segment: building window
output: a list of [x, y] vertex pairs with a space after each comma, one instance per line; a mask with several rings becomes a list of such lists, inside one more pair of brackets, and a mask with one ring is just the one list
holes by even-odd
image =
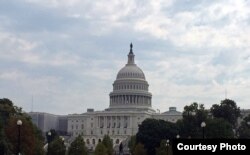
[[84, 124], [82, 124], [81, 128], [84, 129]]
[[95, 139], [92, 139], [92, 144], [95, 145]]
[[72, 129], [73, 131], [74, 127], [72, 124]]
[[117, 132], [118, 136], [120, 133], [118, 129]]
[[124, 132], [125, 136], [127, 134], [125, 129]]
[[116, 144], [119, 144], [119, 139], [116, 139]]
[[102, 136], [103, 132], [101, 129], [101, 132], [100, 130]]
[[78, 125], [76, 125], [76, 129], [78, 129]]
[[93, 135], [93, 130], [91, 130], [91, 135]]
[[93, 128], [93, 123], [91, 123], [91, 128]]
[[88, 138], [86, 142], [88, 145], [90, 143]]

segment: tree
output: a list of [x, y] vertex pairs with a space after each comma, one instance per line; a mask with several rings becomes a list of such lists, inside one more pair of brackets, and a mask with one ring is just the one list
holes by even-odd
[[49, 150], [47, 154], [48, 155], [65, 155], [66, 149], [65, 144], [64, 146], [64, 142], [60, 137], [56, 137], [53, 141], [49, 143], [48, 150]]
[[8, 140], [12, 145], [11, 149], [10, 147], [11, 152], [15, 153], [17, 149], [17, 147], [16, 143], [18, 140], [18, 129], [16, 123], [18, 119], [22, 120], [22, 125], [20, 128], [20, 136], [21, 142], [20, 147], [22, 148], [21, 151], [24, 154], [29, 155], [38, 154], [42, 154], [44, 153], [42, 148], [43, 138], [40, 136], [36, 135], [37, 133], [36, 131], [37, 129], [33, 124], [27, 117], [21, 116], [18, 118], [11, 116], [13, 117], [9, 118], [8, 123], [5, 129], [6, 136]]
[[105, 147], [106, 147], [108, 155], [112, 155], [113, 153], [113, 146], [112, 141], [108, 135], [105, 135], [102, 142]]
[[221, 101], [220, 105], [216, 104], [214, 104], [211, 108], [211, 112], [214, 117], [218, 118], [222, 118], [226, 120], [235, 128], [237, 127], [237, 121], [240, 116], [240, 109], [235, 102], [235, 101], [228, 99], [226, 99]]
[[82, 136], [79, 135], [79, 136], [75, 138], [75, 139], [71, 144], [69, 148], [69, 150], [68, 155], [87, 155], [87, 150], [85, 146], [84, 140], [83, 140]]
[[7, 99], [3, 98], [5, 99], [0, 99], [0, 150], [0, 154], [12, 154], [17, 152], [17, 145], [18, 129], [17, 124], [16, 124], [18, 119], [22, 120], [22, 126], [20, 127], [21, 135], [20, 133], [21, 143], [21, 151], [23, 154], [30, 155], [34, 154], [38, 155], [42, 155], [44, 154], [43, 147], [43, 142], [44, 140], [40, 131], [32, 122], [30, 117], [25, 113], [23, 113], [21, 108], [14, 106], [14, 105], [11, 100]]
[[162, 120], [151, 119], [147, 119], [143, 121], [141, 125], [139, 125], [139, 130], [137, 134], [136, 135], [136, 139], [137, 143], [139, 143], [143, 144], [147, 151], [147, 154], [154, 155], [155, 155], [155, 148], [159, 147], [160, 145], [161, 140], [166, 139], [171, 139], [175, 138], [178, 133], [178, 128], [176, 124]]
[[208, 119], [206, 122], [205, 133], [205, 137], [208, 138], [232, 138], [234, 137], [234, 133], [232, 127], [232, 125], [227, 121], [221, 118], [214, 118], [212, 119]]
[[2, 99], [0, 99], [0, 116], [1, 120], [0, 120], [1, 122], [0, 123], [5, 124], [7, 123], [8, 119], [12, 116], [13, 116], [17, 113], [16, 110], [18, 108], [14, 107], [13, 102], [8, 99], [4, 98]]
[[245, 117], [241, 123], [240, 127], [239, 128], [239, 138], [246, 138], [250, 139], [250, 114], [246, 117]]
[[201, 130], [200, 126], [201, 122], [206, 121], [208, 117], [208, 112], [205, 108], [203, 104], [199, 104], [195, 102], [188, 106], [185, 106], [184, 108], [183, 115], [183, 119], [178, 121], [177, 124], [179, 127], [179, 131], [181, 134], [181, 136], [186, 138], [190, 137], [195, 138], [199, 138], [203, 135], [201, 135]]
[[136, 145], [136, 136], [132, 135], [134, 136], [131, 136], [129, 142], [128, 143], [128, 147], [130, 151], [130, 153], [133, 153]]
[[95, 149], [94, 154], [95, 155], [108, 155], [107, 149], [103, 143], [101, 142], [99, 142]]
[[167, 155], [168, 154], [167, 151], [168, 151], [166, 147], [167, 147], [166, 144], [166, 140], [162, 140], [160, 144], [160, 147], [156, 148], [156, 155]]
[[145, 149], [143, 144], [139, 143], [138, 143], [135, 148], [133, 155], [147, 155], [147, 151]]

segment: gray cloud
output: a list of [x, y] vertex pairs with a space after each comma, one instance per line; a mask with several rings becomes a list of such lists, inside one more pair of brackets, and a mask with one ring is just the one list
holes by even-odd
[[144, 71], [150, 86], [150, 90], [153, 94], [153, 108], [167, 110], [169, 106], [177, 106], [180, 111], [185, 105], [195, 101], [205, 104], [208, 109], [212, 104], [219, 103], [225, 96], [225, 88], [228, 92], [228, 97], [234, 99], [243, 108], [250, 108], [248, 96], [250, 82], [249, 75], [250, 55], [249, 22], [250, 16], [249, 1], [240, 0], [202, 1], [185, 1], [179, 0], [163, 1], [109, 1], [108, 6], [106, 1], [76, 0], [71, 1], [65, 0], [28, 0], [18, 1], [0, 1], [0, 8], [0, 65], [0, 93], [2, 97], [7, 97], [13, 100], [17, 105], [21, 106], [28, 112], [31, 108], [31, 95], [35, 98], [35, 110], [60, 114], [77, 113], [83, 113], [90, 105], [97, 110], [107, 109], [109, 102], [108, 94], [112, 89], [112, 84], [116, 77], [117, 72], [125, 65], [130, 42], [134, 42], [134, 51], [136, 55], [136, 62]]

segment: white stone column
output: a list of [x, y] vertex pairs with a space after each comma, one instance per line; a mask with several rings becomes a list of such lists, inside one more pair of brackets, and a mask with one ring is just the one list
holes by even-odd
[[97, 116], [98, 123], [97, 124], [99, 129], [100, 125], [100, 116]]
[[107, 122], [107, 117], [105, 116], [102, 118], [104, 119], [103, 122], [104, 128], [107, 128], [107, 124], [106, 120]]

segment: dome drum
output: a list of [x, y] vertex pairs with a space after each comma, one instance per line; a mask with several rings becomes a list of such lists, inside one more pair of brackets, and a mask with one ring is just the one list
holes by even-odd
[[110, 107], [120, 105], [120, 106], [129, 105], [144, 106], [151, 107], [151, 96], [134, 95], [113, 95], [115, 96], [110, 96]]
[[139, 92], [141, 91], [133, 92], [135, 91], [131, 92], [127, 92], [121, 91], [120, 92], [116, 91], [115, 92], [111, 92], [110, 95], [110, 97], [118, 95], [140, 95], [145, 96], [152, 97], [152, 94], [148, 92], [141, 92], [143, 91]]

